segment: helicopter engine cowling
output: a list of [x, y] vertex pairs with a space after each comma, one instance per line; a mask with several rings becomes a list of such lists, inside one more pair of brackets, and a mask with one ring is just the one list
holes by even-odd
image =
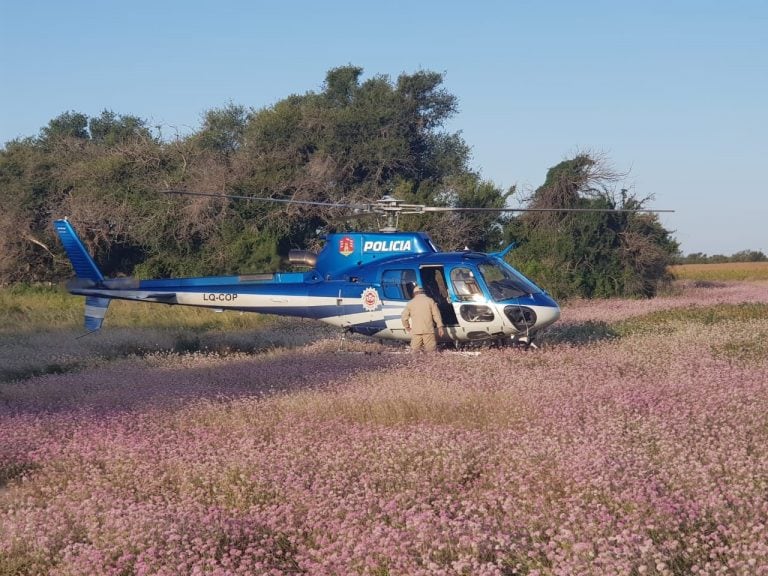
[[317, 259], [317, 254], [304, 250], [297, 250], [291, 249], [288, 256], [290, 264], [295, 265], [306, 266], [312, 268], [316, 267]]

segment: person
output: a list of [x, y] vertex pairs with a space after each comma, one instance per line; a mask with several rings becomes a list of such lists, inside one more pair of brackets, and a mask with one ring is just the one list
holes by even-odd
[[443, 338], [444, 332], [443, 322], [438, 307], [434, 300], [429, 297], [419, 285], [413, 289], [414, 295], [401, 314], [402, 323], [407, 332], [411, 334], [411, 352], [418, 352], [422, 349], [427, 352], [435, 351], [437, 343], [435, 335], [435, 328], [437, 328], [438, 336]]

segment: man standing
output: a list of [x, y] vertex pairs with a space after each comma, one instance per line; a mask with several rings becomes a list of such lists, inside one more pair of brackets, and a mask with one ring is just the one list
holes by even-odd
[[413, 353], [422, 350], [429, 352], [436, 351], [435, 326], [440, 338], [444, 333], [442, 319], [437, 304], [428, 296], [424, 292], [420, 286], [415, 286], [414, 291], [414, 296], [407, 304], [401, 315], [401, 320], [407, 332], [411, 333], [411, 349]]

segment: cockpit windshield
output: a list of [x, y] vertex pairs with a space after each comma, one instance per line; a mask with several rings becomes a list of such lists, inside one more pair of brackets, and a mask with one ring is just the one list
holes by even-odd
[[516, 298], [527, 295], [541, 293], [541, 289], [513, 268], [505, 263], [498, 260], [488, 260], [478, 265], [479, 270], [484, 278], [494, 300], [501, 301]]

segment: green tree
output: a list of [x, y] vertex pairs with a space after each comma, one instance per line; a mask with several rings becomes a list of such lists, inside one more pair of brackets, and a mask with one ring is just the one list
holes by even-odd
[[[333, 203], [371, 202], [386, 194], [394, 194], [411, 203], [464, 205], [482, 203], [494, 206], [504, 202], [505, 195], [472, 173], [468, 168], [469, 148], [459, 134], [441, 131], [445, 122], [457, 109], [457, 99], [442, 88], [442, 74], [424, 71], [400, 75], [395, 83], [381, 75], [362, 81], [362, 69], [353, 65], [329, 70], [321, 92], [291, 96], [270, 107], [257, 111], [250, 117], [242, 146], [234, 163], [234, 170], [241, 178], [230, 187], [239, 193]], [[307, 244], [305, 233], [323, 223], [333, 227], [370, 227], [376, 223], [344, 220], [344, 211], [296, 205], [276, 205], [252, 209], [253, 215], [279, 227], [277, 235], [287, 235], [295, 245]], [[420, 227], [431, 233], [437, 242], [456, 246], [455, 222], [474, 222], [469, 215], [408, 221], [408, 225]], [[484, 236], [488, 226], [473, 230], [475, 236]], [[480, 239], [477, 246], [487, 241]]]
[[147, 127], [145, 121], [135, 116], [127, 115], [120, 116], [109, 110], [104, 110], [99, 117], [91, 118], [88, 122], [88, 131], [92, 140], [96, 142], [100, 142], [109, 145], [114, 145], [138, 139], [150, 140], [152, 137], [151, 133]]
[[52, 232], [47, 226], [52, 205], [50, 191], [57, 186], [54, 167], [48, 153], [32, 138], [10, 141], [0, 153], [0, 204], [3, 208], [0, 212], [0, 285], [18, 282], [30, 282], [47, 280], [59, 270], [58, 265], [65, 263], [58, 259]]
[[762, 251], [748, 250], [743, 250], [733, 254], [731, 257], [731, 261], [736, 262], [763, 262], [768, 260], [768, 258]]
[[[535, 278], [556, 297], [653, 296], [662, 284], [670, 279], [665, 269], [678, 250], [677, 244], [653, 214], [633, 212], [527, 212], [509, 225], [506, 234], [517, 239], [521, 246], [510, 254], [510, 261], [527, 274]], [[545, 182], [530, 198], [528, 207], [542, 209], [615, 209], [638, 210], [644, 208], [646, 202], [622, 191], [619, 197], [614, 188], [621, 176], [608, 167], [605, 161], [587, 154], [580, 154], [572, 159], [564, 161], [549, 170]]]
[[251, 113], [243, 106], [231, 103], [224, 107], [206, 111], [203, 117], [203, 126], [196, 136], [202, 148], [228, 155], [233, 154], [242, 146], [246, 127]]
[[51, 120], [48, 125], [41, 130], [40, 135], [40, 140], [44, 142], [50, 142], [57, 139], [70, 138], [85, 140], [90, 137], [87, 130], [88, 122], [88, 117], [84, 114], [73, 111], [68, 111]]

